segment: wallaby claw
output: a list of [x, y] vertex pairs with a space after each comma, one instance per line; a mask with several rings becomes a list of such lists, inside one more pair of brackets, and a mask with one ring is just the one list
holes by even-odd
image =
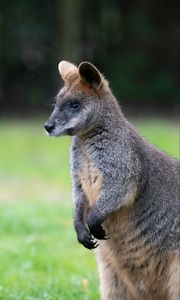
[[97, 247], [100, 245], [96, 242], [93, 249], [97, 248]]
[[94, 237], [87, 231], [84, 231], [78, 238], [79, 243], [80, 243], [85, 247], [90, 250], [95, 249], [98, 245], [96, 241], [94, 241]]

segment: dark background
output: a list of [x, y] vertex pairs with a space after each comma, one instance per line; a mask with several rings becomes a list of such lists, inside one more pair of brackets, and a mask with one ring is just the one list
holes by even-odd
[[83, 60], [91, 61], [103, 72], [110, 82], [111, 87], [125, 110], [134, 113], [155, 113], [176, 116], [180, 95], [179, 83], [180, 55], [179, 39], [180, 31], [180, 1], [142, 0], [136, 1], [128, 0], [93, 0], [89, 1], [77, 0], [33, 0], [29, 1], [21, 0], [0, 0], [0, 116], [21, 116], [41, 114], [50, 110], [49, 106], [58, 90], [61, 82], [57, 69], [58, 62], [63, 59], [68, 60], [78, 65]]

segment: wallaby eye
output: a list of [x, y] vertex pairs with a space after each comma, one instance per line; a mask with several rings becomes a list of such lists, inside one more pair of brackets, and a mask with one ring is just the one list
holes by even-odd
[[79, 110], [80, 108], [80, 102], [77, 100], [73, 100], [75, 101], [72, 101], [69, 103], [69, 107], [74, 110]]

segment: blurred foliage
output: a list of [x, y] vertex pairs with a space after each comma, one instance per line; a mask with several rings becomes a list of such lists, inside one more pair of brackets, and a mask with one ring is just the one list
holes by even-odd
[[107, 76], [116, 95], [121, 97], [121, 103], [126, 103], [134, 108], [138, 103], [147, 108], [151, 106], [162, 109], [176, 108], [180, 98], [179, 83], [179, 37], [180, 27], [179, 22], [180, 16], [179, 11], [180, 1], [153, 1], [97, 0], [86, 1], [80, 0], [58, 0], [50, 1], [44, 0], [32, 1], [15, 0], [0, 1], [0, 34], [1, 38], [0, 47], [0, 90], [1, 114], [7, 112], [25, 111], [33, 108], [37, 110], [45, 108], [46, 104], [58, 90], [59, 84], [59, 78], [57, 72], [57, 65], [60, 59], [69, 60], [77, 64], [82, 60], [89, 60], [96, 64]]

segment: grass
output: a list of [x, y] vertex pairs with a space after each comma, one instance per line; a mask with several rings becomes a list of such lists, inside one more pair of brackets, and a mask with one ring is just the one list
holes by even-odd
[[[5, 120], [0, 122], [0, 200], [0, 218], [1, 222], [0, 231], [0, 300], [81, 300], [99, 299], [99, 284], [95, 261], [93, 253], [85, 249], [77, 243], [75, 233], [73, 228], [70, 179], [69, 170], [69, 156], [70, 138], [53, 139], [47, 137], [42, 131], [43, 120], [29, 121], [13, 121]], [[160, 120], [140, 120], [134, 122], [141, 133], [151, 141], [174, 157], [179, 157], [178, 126], [169, 122]]]
[[0, 254], [0, 259], [1, 263], [0, 270], [0, 299], [22, 299], [33, 300], [37, 299], [41, 300], [50, 299], [98, 299], [98, 293], [97, 275], [95, 272], [95, 265], [93, 257], [91, 253], [86, 253], [82, 247], [77, 244], [75, 234], [72, 228], [72, 220], [71, 216], [72, 212], [70, 206], [64, 203], [55, 203], [29, 202], [23, 203], [19, 202], [8, 205], [1, 205], [1, 226], [0, 233], [1, 237]]

